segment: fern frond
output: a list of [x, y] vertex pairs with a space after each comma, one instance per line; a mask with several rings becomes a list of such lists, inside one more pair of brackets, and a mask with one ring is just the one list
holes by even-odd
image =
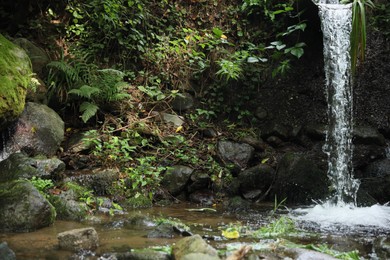
[[100, 89], [96, 87], [92, 87], [87, 85], [84, 85], [77, 89], [73, 89], [68, 92], [70, 94], [75, 94], [79, 96], [84, 98], [91, 99], [91, 96], [100, 92]]
[[82, 113], [81, 118], [84, 123], [86, 123], [91, 117], [95, 116], [99, 108], [96, 104], [88, 102], [83, 102], [80, 106], [79, 111]]

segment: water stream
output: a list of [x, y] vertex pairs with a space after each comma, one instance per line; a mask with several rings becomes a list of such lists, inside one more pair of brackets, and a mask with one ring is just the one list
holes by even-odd
[[297, 210], [294, 212], [300, 214], [297, 219], [319, 223], [322, 228], [335, 227], [335, 223], [351, 227], [362, 226], [374, 228], [389, 228], [390, 220], [390, 207], [378, 205], [370, 207], [356, 207], [356, 197], [359, 186], [359, 180], [353, 178], [352, 155], [353, 148], [352, 141], [353, 119], [351, 70], [350, 55], [350, 35], [352, 27], [352, 10], [351, 5], [338, 4], [338, 0], [321, 0], [314, 2], [318, 5], [324, 44], [324, 58], [326, 82], [326, 92], [328, 104], [328, 127], [324, 151], [328, 156], [328, 176], [332, 184], [331, 188], [333, 195], [328, 201], [310, 208]]

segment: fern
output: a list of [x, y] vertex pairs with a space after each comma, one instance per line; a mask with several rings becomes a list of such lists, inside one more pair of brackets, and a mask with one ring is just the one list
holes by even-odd
[[82, 113], [81, 118], [84, 123], [85, 123], [91, 118], [96, 115], [97, 112], [99, 108], [96, 104], [88, 102], [83, 102], [80, 106], [79, 111]]
[[100, 89], [96, 87], [92, 87], [87, 85], [84, 85], [77, 89], [73, 89], [68, 92], [70, 94], [75, 94], [82, 98], [91, 99], [91, 96], [100, 92]]

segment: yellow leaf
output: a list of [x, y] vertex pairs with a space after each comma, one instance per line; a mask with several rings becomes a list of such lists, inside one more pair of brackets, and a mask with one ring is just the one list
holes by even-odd
[[177, 133], [183, 130], [183, 126], [178, 126], [180, 127], [177, 127], [175, 132]]
[[227, 229], [222, 231], [222, 236], [224, 236], [226, 238], [231, 239], [235, 239], [240, 237], [239, 232], [235, 229], [229, 228]]
[[266, 158], [262, 160], [261, 163], [261, 164], [265, 164], [269, 159], [270, 158]]
[[223, 34], [222, 34], [220, 38], [224, 40], [228, 39], [227, 38], [227, 36]]

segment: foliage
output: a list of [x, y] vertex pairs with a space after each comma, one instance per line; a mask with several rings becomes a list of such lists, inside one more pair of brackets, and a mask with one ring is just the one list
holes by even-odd
[[256, 238], [262, 238], [277, 237], [290, 234], [296, 232], [295, 224], [293, 220], [290, 218], [286, 216], [282, 216], [272, 221], [267, 225], [260, 228], [254, 232], [253, 232], [252, 236]]
[[[131, 97], [126, 92], [127, 84], [123, 81], [124, 73], [120, 71], [112, 69], [99, 69], [94, 65], [74, 59], [70, 60], [63, 58], [60, 60], [50, 62], [47, 66], [49, 69], [47, 80], [49, 87], [48, 93], [49, 99], [56, 98], [61, 102], [67, 104], [73, 104], [73, 106], [78, 106], [82, 121], [85, 123], [91, 118], [96, 115], [97, 112], [102, 106], [112, 102], [122, 100]], [[76, 98], [69, 98], [69, 94], [73, 94]]]
[[33, 176], [29, 181], [40, 193], [46, 197], [48, 197], [48, 192], [50, 188], [54, 187], [54, 184], [52, 180], [48, 179], [44, 179], [37, 177]]
[[354, 250], [349, 252], [340, 252], [331, 248], [326, 244], [314, 245], [315, 244], [310, 244], [303, 247], [313, 250], [330, 255], [336, 258], [346, 260], [358, 260], [360, 259], [358, 250]]
[[355, 73], [358, 61], [358, 58], [360, 58], [360, 62], [364, 61], [366, 45], [366, 36], [367, 32], [366, 25], [366, 8], [369, 7], [374, 8], [374, 3], [370, 0], [353, 0], [352, 5], [352, 10], [353, 14], [352, 21], [351, 44], [351, 62], [353, 75]]

